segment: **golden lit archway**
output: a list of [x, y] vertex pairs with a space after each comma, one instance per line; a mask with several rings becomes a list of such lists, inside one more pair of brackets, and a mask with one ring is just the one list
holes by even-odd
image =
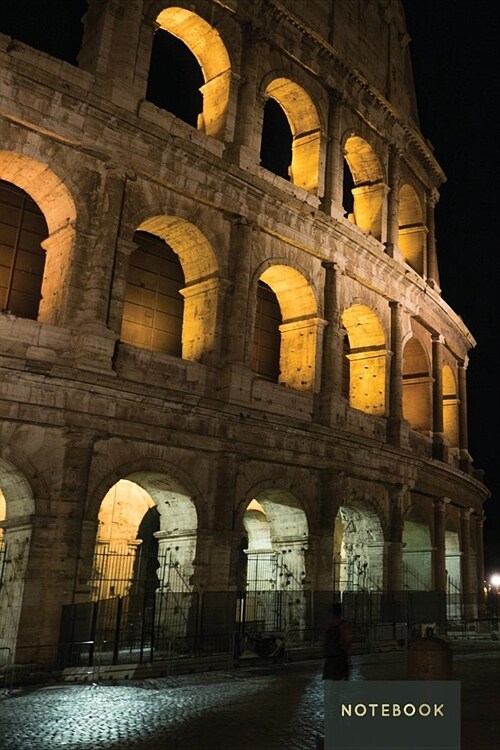
[[[184, 300], [183, 309], [181, 304], [178, 314], [182, 316], [181, 333], [181, 354], [183, 359], [199, 361], [209, 352], [213, 350], [215, 345], [216, 323], [218, 308], [218, 288], [217, 265], [213, 249], [204, 234], [195, 226], [184, 219], [178, 217], [161, 215], [148, 218], [139, 225], [137, 231], [156, 237], [166, 243], [162, 258], [161, 247], [157, 261], [174, 265], [176, 255], [181, 265], [185, 284], [180, 284], [181, 276], [172, 294], [181, 295]], [[122, 340], [126, 343], [130, 343], [141, 346], [141, 339], [135, 330], [141, 326], [141, 316], [145, 305], [138, 305], [134, 290], [138, 284], [131, 284], [131, 276], [135, 274], [137, 264], [131, 260], [122, 325]], [[157, 316], [165, 313], [158, 301], [158, 290], [160, 286], [165, 287], [163, 296], [167, 299], [167, 292], [176, 281], [171, 272], [163, 274], [159, 273], [151, 283], [150, 296], [155, 295], [155, 308]], [[159, 347], [160, 350], [171, 354], [173, 350]], [[149, 273], [149, 269], [144, 269], [144, 273]]]
[[442, 372], [443, 394], [443, 418], [444, 434], [451, 448], [456, 448], [459, 444], [459, 402], [455, 377], [452, 368], [448, 365], [444, 365]]
[[[244, 565], [245, 569], [246, 611], [247, 622], [266, 620], [266, 629], [299, 629], [304, 627], [305, 606], [304, 591], [306, 583], [306, 565], [305, 554], [308, 548], [308, 525], [306, 515], [298, 499], [289, 491], [272, 488], [258, 493], [248, 504], [242, 519], [247, 542]], [[277, 597], [275, 601], [279, 608], [271, 606], [273, 591]]]
[[413, 429], [427, 434], [431, 431], [432, 385], [432, 380], [430, 376], [430, 366], [425, 350], [417, 338], [413, 337], [405, 345], [403, 351], [403, 389], [402, 393], [403, 409], [403, 415]]
[[385, 411], [385, 399], [387, 358], [388, 354], [386, 347], [384, 330], [376, 313], [367, 306], [360, 304], [356, 304], [342, 312], [342, 322], [347, 334], [349, 349], [346, 355], [349, 362], [349, 405], [368, 414], [383, 415]]
[[316, 357], [319, 322], [316, 299], [312, 289], [307, 280], [300, 272], [288, 266], [276, 264], [270, 266], [261, 273], [260, 280], [272, 290], [278, 301], [283, 323], [279, 327], [280, 337], [279, 382], [297, 390], [312, 390], [315, 382]]
[[157, 629], [165, 637], [185, 636], [193, 588], [192, 581], [194, 572], [197, 537], [197, 512], [189, 493], [179, 481], [170, 475], [151, 472], [136, 472], [115, 483], [106, 494], [101, 504], [98, 517], [98, 527], [90, 586], [91, 598], [96, 601], [128, 596], [124, 603], [132, 614], [136, 605], [136, 597], [140, 597], [141, 607], [148, 606], [158, 612]]
[[271, 81], [267, 86], [264, 93], [265, 97], [274, 99], [281, 106], [288, 120], [292, 134], [292, 160], [290, 168], [290, 178], [292, 183], [310, 192], [316, 193], [318, 188], [321, 137], [320, 121], [317, 109], [308, 93], [296, 83], [286, 78], [280, 77]]
[[39, 208], [46, 221], [49, 235], [41, 244], [46, 253], [45, 265], [41, 290], [41, 298], [38, 311], [38, 321], [55, 324], [61, 324], [68, 295], [69, 279], [74, 255], [75, 237], [76, 206], [67, 188], [60, 178], [45, 164], [18, 153], [7, 151], [0, 151], [0, 179], [13, 184], [28, 194]]
[[353, 215], [354, 223], [364, 231], [372, 235], [378, 240], [382, 240], [384, 203], [385, 199], [385, 187], [383, 183], [383, 172], [381, 164], [374, 150], [365, 140], [358, 136], [352, 135], [346, 139], [344, 147], [345, 159], [353, 179], [354, 187], [352, 191], [353, 197]]
[[197, 60], [202, 71], [205, 82], [201, 89], [203, 97], [203, 111], [198, 120], [198, 129], [203, 130], [206, 134], [220, 139], [224, 138], [227, 113], [228, 109], [231, 72], [230, 60], [225, 46], [218, 31], [196, 13], [180, 7], [169, 7], [161, 11], [157, 17], [156, 21], [160, 28], [167, 31], [185, 43]]
[[405, 262], [421, 275], [425, 274], [425, 261], [426, 233], [422, 204], [414, 188], [406, 183], [400, 187], [399, 196], [399, 223], [398, 244]]

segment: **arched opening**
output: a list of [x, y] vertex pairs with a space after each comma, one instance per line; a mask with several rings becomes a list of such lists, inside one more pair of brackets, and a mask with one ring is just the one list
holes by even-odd
[[[316, 193], [318, 188], [321, 130], [318, 112], [311, 98], [302, 87], [287, 78], [277, 78], [267, 85], [264, 94], [267, 100], [274, 99], [278, 106], [270, 105], [264, 113], [264, 119], [266, 126], [265, 144], [263, 135], [263, 145], [266, 149], [266, 153], [275, 146], [280, 154], [280, 162], [276, 161], [277, 155], [266, 155], [271, 161], [262, 164], [267, 168], [266, 163], [279, 164], [282, 171], [290, 155], [288, 145], [290, 137], [279, 110], [285, 115], [291, 135], [291, 163], [285, 178], [289, 177], [292, 183], [308, 191]], [[273, 123], [275, 129], [272, 135], [268, 132]], [[284, 136], [286, 143], [279, 141]], [[280, 173], [272, 169], [276, 174]]]
[[293, 137], [287, 117], [281, 106], [274, 99], [270, 98], [265, 102], [260, 157], [261, 166], [286, 180], [290, 180], [290, 168], [292, 161], [292, 145]]
[[442, 373], [443, 395], [443, 418], [444, 434], [449, 443], [451, 449], [459, 447], [459, 401], [457, 393], [457, 388], [454, 373], [449, 365], [444, 365]]
[[405, 262], [421, 275], [425, 275], [425, 257], [426, 235], [422, 205], [414, 188], [408, 184], [402, 184], [399, 193], [399, 223], [398, 244]]
[[138, 641], [151, 643], [153, 636], [157, 650], [168, 650], [176, 640], [188, 638], [193, 624], [193, 588], [197, 535], [197, 513], [189, 493], [179, 481], [167, 474], [139, 472], [120, 480], [106, 493], [99, 510], [97, 532], [90, 583], [90, 597], [98, 606], [94, 611], [96, 636], [108, 640], [110, 631], [120, 631], [120, 649], [133, 648]]
[[[305, 277], [295, 269], [281, 265], [274, 265], [267, 268], [261, 275], [257, 285], [257, 312], [254, 330], [253, 345], [253, 370], [273, 380], [279, 379], [280, 383], [296, 390], [312, 390], [314, 385], [318, 328], [317, 304], [314, 294]], [[266, 349], [262, 348], [261, 343], [265, 343]], [[278, 352], [279, 350], [279, 364], [277, 368]]]
[[403, 350], [403, 374], [402, 393], [403, 413], [404, 419], [408, 421], [413, 429], [426, 434], [430, 434], [432, 417], [431, 410], [432, 383], [430, 375], [430, 368], [426, 352], [418, 340], [413, 336], [406, 344]]
[[[35, 621], [34, 612], [30, 612], [24, 601], [26, 575], [28, 567], [32, 529], [29, 519], [34, 512], [34, 503], [32, 491], [25, 477], [8, 460], [0, 459], [0, 665], [9, 662], [9, 655], [15, 656], [17, 645], [27, 645], [34, 646], [37, 642], [37, 632], [41, 620]], [[24, 661], [22, 654], [18, 661]]]
[[308, 546], [308, 527], [306, 515], [297, 498], [286, 490], [270, 489], [259, 493], [247, 506], [243, 519], [247, 548], [243, 550], [246, 557], [245, 612], [245, 625], [248, 630], [287, 630], [290, 638], [294, 638], [294, 632], [304, 629], [306, 604], [304, 592], [306, 584], [306, 565], [305, 556]]
[[160, 28], [155, 33], [153, 43], [146, 98], [161, 109], [165, 109], [188, 124], [196, 128], [198, 124], [198, 119], [203, 109], [203, 97], [200, 90], [204, 82], [202, 71], [195, 57], [184, 42], [165, 30]]
[[[12, 267], [12, 261], [15, 255], [12, 279], [4, 288], [4, 302], [6, 298], [5, 288], [10, 286], [9, 307], [2, 309], [19, 310], [17, 314], [28, 313], [25, 317], [33, 317], [41, 322], [60, 324], [64, 315], [66, 302], [71, 296], [70, 284], [75, 238], [76, 207], [64, 183], [44, 164], [14, 152], [0, 151], [0, 178], [3, 187], [2, 196], [1, 219], [6, 243], [2, 242], [1, 259], [3, 284], [6, 280], [6, 266]], [[15, 186], [20, 192], [16, 194], [10, 187]], [[42, 268], [43, 253], [46, 262]], [[40, 289], [40, 273], [43, 277]], [[17, 237], [20, 220], [22, 224]]]
[[[153, 53], [148, 86], [148, 93], [155, 96], [154, 103], [172, 110], [183, 119], [190, 118], [190, 124], [197, 124], [197, 128], [212, 136], [220, 139], [224, 138], [228, 106], [231, 70], [229, 57], [225, 46], [218, 31], [194, 12], [178, 7], [169, 7], [161, 11], [156, 20], [159, 27], [153, 47]], [[201, 110], [195, 90], [201, 91], [202, 101]], [[180, 41], [176, 43], [164, 33]], [[175, 80], [175, 87], [170, 82], [171, 76]], [[187, 90], [190, 95], [186, 98], [183, 88]], [[193, 63], [191, 55], [196, 59], [197, 67]], [[193, 122], [196, 113], [197, 123]], [[181, 45], [187, 46], [187, 52]]]
[[120, 337], [123, 342], [154, 351], [162, 352], [178, 357], [182, 357], [182, 327], [184, 312], [184, 302], [181, 292], [185, 285], [184, 274], [177, 255], [161, 238], [146, 232], [136, 232], [133, 238], [139, 247], [131, 254], [125, 297], [121, 333]]
[[184, 219], [172, 216], [156, 216], [142, 222], [134, 236], [138, 247], [131, 256], [127, 279], [121, 334], [122, 340], [127, 343], [191, 360], [199, 361], [214, 348], [218, 306], [218, 289], [217, 266], [214, 253], [207, 239], [199, 229]]
[[432, 591], [432, 548], [430, 532], [427, 524], [422, 521], [410, 518], [405, 519], [403, 531], [403, 587], [408, 590], [425, 591]]
[[461, 619], [463, 610], [462, 605], [461, 563], [460, 541], [458, 532], [447, 525], [445, 533], [445, 547], [446, 563], [447, 585], [447, 616], [448, 620]]
[[48, 236], [47, 224], [43, 215], [37, 205], [25, 191], [8, 182], [0, 180], [0, 310], [17, 316], [37, 320], [41, 294], [41, 289], [45, 263], [45, 252], [41, 244]]
[[261, 376], [274, 382], [278, 382], [280, 371], [280, 350], [281, 340], [280, 327], [283, 323], [278, 299], [271, 288], [259, 279], [257, 287], [257, 305], [252, 356], [252, 370]]
[[342, 322], [347, 334], [346, 338], [348, 342], [349, 352], [345, 355], [349, 362], [349, 405], [368, 414], [383, 415], [385, 411], [386, 367], [387, 355], [384, 332], [378, 317], [368, 306], [357, 304], [345, 310], [342, 315]]
[[334, 564], [334, 580], [333, 585], [334, 591], [344, 594], [350, 592], [382, 591], [383, 587], [384, 542], [382, 526], [376, 510], [370, 503], [362, 499], [352, 498], [342, 505], [336, 517], [333, 548]]
[[[351, 206], [345, 207], [355, 224], [367, 233], [382, 241], [383, 222], [382, 222], [385, 191], [383, 180], [383, 173], [380, 162], [371, 146], [364, 140], [358, 136], [353, 135], [347, 138], [344, 148], [345, 158], [354, 186], [351, 191], [353, 200], [352, 212], [347, 209]], [[348, 195], [350, 185], [345, 185], [343, 194]]]
[[355, 185], [351, 171], [346, 160], [344, 158], [343, 167], [343, 193], [342, 204], [348, 220], [355, 224], [354, 209], [354, 196], [353, 192]]

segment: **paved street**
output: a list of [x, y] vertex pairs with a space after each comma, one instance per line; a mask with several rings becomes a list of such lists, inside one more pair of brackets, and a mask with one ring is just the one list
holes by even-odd
[[[316, 661], [290, 665], [173, 677], [110, 685], [58, 685], [15, 692], [0, 702], [1, 747], [6, 750], [144, 750], [282, 750], [316, 750], [316, 735], [322, 733], [323, 709], [323, 686], [320, 678], [321, 662]], [[463, 730], [462, 750], [492, 750], [499, 745], [500, 648], [492, 643], [488, 650], [468, 649], [454, 657], [454, 678], [462, 680]], [[401, 652], [354, 657], [353, 679], [404, 679], [406, 655]]]

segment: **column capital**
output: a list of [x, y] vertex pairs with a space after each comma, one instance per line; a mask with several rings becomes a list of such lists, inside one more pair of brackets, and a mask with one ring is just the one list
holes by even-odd
[[434, 500], [433, 503], [435, 510], [443, 512], [445, 511], [447, 505], [451, 503], [450, 499], [446, 497], [439, 497]]
[[431, 334], [431, 339], [433, 343], [445, 344], [446, 340], [443, 334], [436, 332], [435, 332]]
[[435, 188], [431, 188], [430, 190], [426, 191], [425, 195], [425, 199], [427, 204], [430, 208], [435, 208], [440, 199], [440, 195], [439, 191]]

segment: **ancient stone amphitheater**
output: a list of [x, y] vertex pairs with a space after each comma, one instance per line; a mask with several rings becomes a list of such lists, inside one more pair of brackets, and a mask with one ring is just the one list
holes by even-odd
[[489, 495], [468, 452], [466, 374], [473, 336], [441, 295], [433, 218], [444, 174], [419, 128], [404, 15], [400, 0], [254, 0], [89, 0], [77, 67], [0, 34], [0, 427], [0, 516], [3, 528], [0, 605], [0, 661], [79, 664], [108, 647], [114, 660], [138, 659], [231, 649], [237, 633], [280, 631], [290, 643], [314, 642], [333, 599], [341, 599], [356, 626], [408, 626], [431, 620], [443, 627], [477, 615], [483, 583], [482, 506]]

